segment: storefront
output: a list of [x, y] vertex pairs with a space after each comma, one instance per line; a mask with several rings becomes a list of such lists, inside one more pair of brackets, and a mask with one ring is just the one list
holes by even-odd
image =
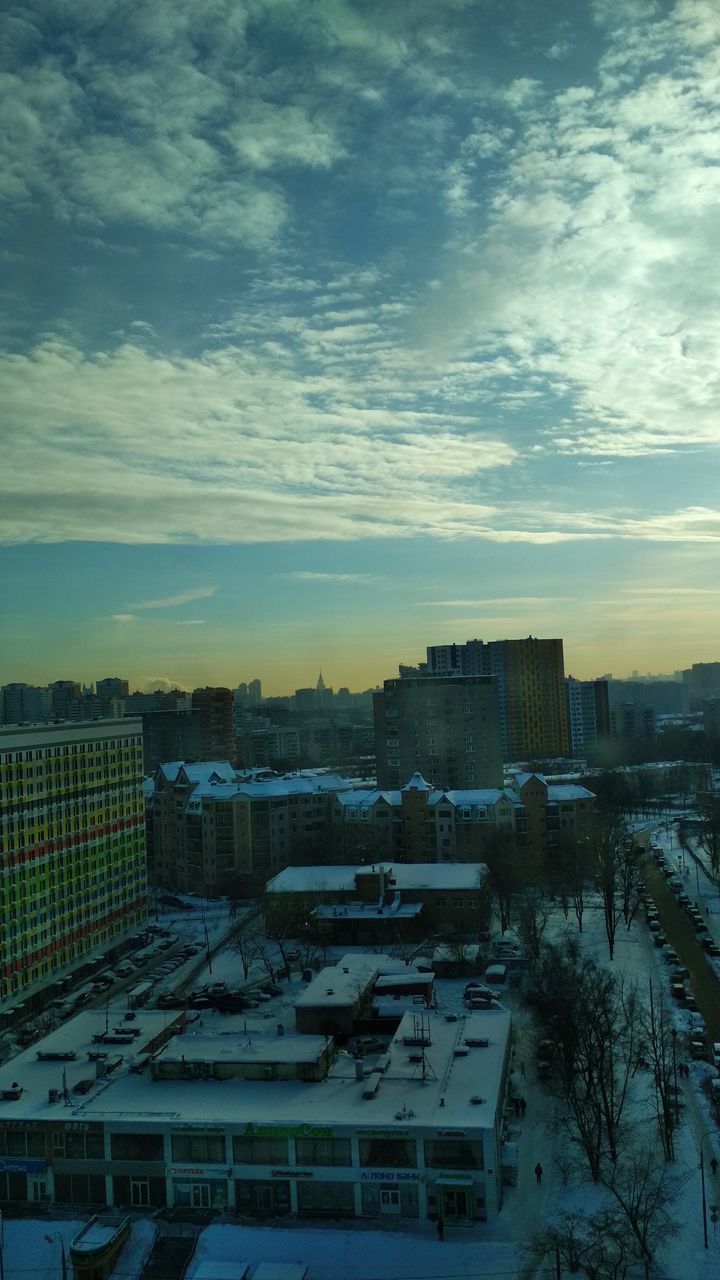
[[177, 1208], [188, 1208], [194, 1210], [210, 1210], [224, 1212], [229, 1208], [229, 1189], [232, 1169], [219, 1170], [214, 1168], [190, 1167], [186, 1168], [170, 1167], [168, 1171], [171, 1181], [171, 1204]]
[[484, 1200], [481, 1193], [476, 1197], [472, 1175], [467, 1174], [447, 1172], [435, 1178], [434, 1186], [437, 1214], [448, 1221], [465, 1222], [483, 1216]]
[[361, 1211], [363, 1216], [375, 1217], [386, 1216], [408, 1218], [418, 1218], [420, 1210], [420, 1185], [423, 1174], [413, 1171], [381, 1170], [363, 1170], [361, 1174]]

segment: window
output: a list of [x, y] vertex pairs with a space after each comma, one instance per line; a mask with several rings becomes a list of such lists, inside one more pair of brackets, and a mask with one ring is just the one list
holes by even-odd
[[72, 1159], [97, 1159], [102, 1160], [104, 1156], [104, 1142], [102, 1133], [86, 1133], [73, 1131], [53, 1132], [53, 1149], [56, 1157]]
[[102, 1175], [62, 1174], [55, 1172], [55, 1201], [59, 1204], [90, 1205], [104, 1206], [106, 1202], [105, 1179]]
[[329, 1166], [334, 1165], [348, 1166], [352, 1164], [350, 1139], [338, 1138], [305, 1138], [296, 1140], [296, 1161], [298, 1165], [304, 1164]]
[[354, 1216], [354, 1189], [351, 1183], [298, 1182], [298, 1213], [319, 1216]]
[[373, 1138], [371, 1139], [360, 1139], [359, 1146], [360, 1165], [392, 1168], [397, 1167], [416, 1167], [417, 1160], [416, 1151], [416, 1145], [414, 1140], [399, 1138], [391, 1139]]
[[244, 1164], [277, 1164], [288, 1165], [288, 1143], [286, 1139], [254, 1137], [233, 1137], [233, 1162]]
[[191, 1134], [173, 1135], [171, 1141], [173, 1161], [180, 1162], [190, 1161], [205, 1164], [226, 1162], [225, 1139], [222, 1133], [209, 1135]]
[[116, 1160], [125, 1160], [134, 1161], [141, 1160], [150, 1161], [154, 1160], [162, 1161], [164, 1157], [163, 1146], [163, 1137], [159, 1134], [128, 1134], [111, 1134], [111, 1159]]
[[426, 1166], [430, 1168], [465, 1169], [483, 1169], [483, 1150], [481, 1142], [462, 1141], [455, 1139], [437, 1139], [424, 1142]]

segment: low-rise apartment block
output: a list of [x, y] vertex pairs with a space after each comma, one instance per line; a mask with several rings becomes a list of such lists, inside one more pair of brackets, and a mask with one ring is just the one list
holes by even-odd
[[143, 1010], [137, 1017], [132, 1057], [100, 1051], [105, 1012], [84, 1013], [0, 1069], [0, 1096], [6, 1109], [0, 1117], [0, 1200], [9, 1205], [48, 1204], [97, 1211], [105, 1207], [231, 1212], [263, 1220], [281, 1217], [414, 1221], [438, 1218], [457, 1225], [495, 1219], [503, 1200], [504, 1124], [511, 1044], [510, 1014], [500, 1007], [459, 1016], [454, 1022], [427, 1010], [405, 1013], [387, 1051], [359, 1062], [338, 1053], [333, 1037], [248, 1031], [218, 1035], [200, 1034], [181, 1018], [168, 1028], [165, 1015]]

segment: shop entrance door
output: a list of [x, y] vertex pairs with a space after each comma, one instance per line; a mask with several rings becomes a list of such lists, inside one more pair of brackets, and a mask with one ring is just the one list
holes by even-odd
[[459, 1187], [443, 1187], [443, 1216], [447, 1219], [467, 1219], [469, 1215], [469, 1204], [468, 1189]]
[[401, 1211], [399, 1190], [390, 1188], [392, 1189], [382, 1189], [380, 1195], [380, 1209], [381, 1213], [399, 1215]]

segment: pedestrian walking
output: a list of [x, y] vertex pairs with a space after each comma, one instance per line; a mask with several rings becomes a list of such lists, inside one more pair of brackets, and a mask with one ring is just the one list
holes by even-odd
[[718, 1162], [717, 1158], [713, 1157], [710, 1162], [710, 1166], [713, 1176], [717, 1175], [718, 1166]]
[[520, 1098], [520, 1111], [521, 1117], [525, 1117], [527, 1107], [527, 1103], [525, 1097]]
[[516, 1116], [520, 1116], [521, 1112], [521, 1101], [519, 1097], [515, 1097], [513, 1100], [514, 1102], [515, 1112]]
[[538, 1161], [534, 1169], [537, 1185], [541, 1184], [542, 1180], [543, 1172], [542, 1165]]
[[437, 1220], [436, 1227], [437, 1232], [438, 1240], [442, 1242], [445, 1238], [445, 1227], [443, 1218], [440, 1215]]

